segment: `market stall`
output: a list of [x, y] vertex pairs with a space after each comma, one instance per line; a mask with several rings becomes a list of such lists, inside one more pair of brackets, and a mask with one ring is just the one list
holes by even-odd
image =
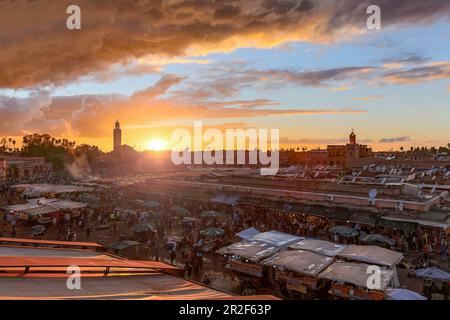
[[367, 271], [370, 271], [374, 267], [363, 263], [355, 263], [351, 262], [337, 261], [331, 265], [318, 275], [319, 278], [327, 280], [330, 286], [329, 294], [336, 299], [361, 300], [384, 300], [385, 298], [384, 292], [390, 285], [395, 271], [383, 268], [379, 268], [378, 281], [374, 283], [371, 278], [375, 274]]
[[225, 267], [235, 272], [236, 276], [244, 283], [244, 286], [248, 286], [256, 289], [260, 288], [263, 282], [263, 279], [268, 279], [267, 275], [265, 275], [261, 261], [271, 256], [279, 251], [279, 249], [262, 242], [256, 241], [247, 241], [245, 240], [220, 249], [216, 252], [219, 254], [224, 255], [227, 260], [226, 266]]
[[327, 292], [326, 281], [317, 277], [318, 274], [334, 262], [333, 258], [309, 251], [297, 250], [286, 250], [278, 253], [262, 262], [263, 265], [276, 268], [275, 278], [277, 285], [281, 292], [288, 298], [296, 298], [311, 299], [325, 297]]
[[433, 300], [448, 300], [450, 297], [450, 274], [445, 271], [440, 269], [436, 267], [417, 269], [414, 273], [416, 277], [424, 279], [423, 289], [423, 293], [428, 299]]

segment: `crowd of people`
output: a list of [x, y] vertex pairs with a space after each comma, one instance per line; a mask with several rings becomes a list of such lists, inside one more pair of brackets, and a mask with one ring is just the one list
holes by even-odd
[[[159, 204], [156, 208], [147, 209], [135, 202], [143, 196], [130, 188], [120, 188], [111, 187], [97, 189], [94, 193], [99, 200], [97, 205], [78, 210], [63, 212], [58, 219], [53, 217], [51, 228], [56, 231], [53, 236], [60, 240], [74, 241], [81, 239], [103, 242], [103, 244], [124, 240], [135, 240], [143, 244], [148, 249], [147, 256], [143, 258], [166, 261], [184, 267], [186, 276], [197, 280], [205, 279], [204, 266], [206, 257], [215, 266], [222, 262], [213, 253], [219, 248], [230, 244], [236, 241], [235, 234], [252, 226], [261, 232], [274, 230], [303, 237], [315, 238], [345, 244], [360, 243], [359, 237], [347, 237], [329, 232], [331, 226], [345, 225], [365, 234], [381, 234], [394, 240], [396, 245], [389, 247], [399, 250], [412, 257], [411, 262], [418, 267], [431, 266], [446, 260], [448, 267], [449, 245], [449, 235], [437, 228], [418, 228], [412, 231], [405, 231], [358, 224], [325, 217], [311, 215], [307, 213], [294, 213], [287, 210], [280, 210], [248, 203], [224, 204], [166, 196], [157, 197]], [[12, 182], [0, 184], [0, 204], [14, 204], [20, 199], [20, 195], [10, 188]], [[4, 214], [0, 234], [13, 237], [17, 235], [16, 221], [7, 221]], [[138, 233], [131, 232], [132, 226], [146, 223], [154, 225], [152, 232]], [[68, 182], [67, 176], [55, 175], [36, 182], [43, 183]], [[176, 205], [185, 208], [189, 213], [188, 217], [168, 213], [170, 208]], [[217, 236], [205, 236], [200, 232], [208, 228], [222, 229], [223, 233]], [[203, 218], [202, 213], [209, 210], [220, 212], [220, 217], [212, 218]], [[104, 238], [98, 238], [97, 233], [101, 233]], [[32, 181], [20, 181], [20, 183], [28, 183]], [[51, 237], [48, 233], [43, 236]]]

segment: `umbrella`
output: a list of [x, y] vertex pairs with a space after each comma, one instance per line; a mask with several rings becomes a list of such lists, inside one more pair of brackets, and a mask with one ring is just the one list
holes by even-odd
[[222, 236], [225, 232], [223, 229], [215, 228], [209, 228], [204, 230], [203, 230], [200, 232], [201, 234], [202, 235], [213, 238], [216, 237]]
[[201, 215], [202, 218], [217, 218], [221, 216], [222, 214], [220, 212], [214, 211], [204, 211]]
[[189, 210], [180, 206], [173, 206], [168, 210], [171, 212], [177, 215], [182, 216], [189, 216], [190, 214]]
[[170, 241], [168, 242], [164, 245], [164, 246], [166, 250], [171, 251], [175, 249], [176, 247], [176, 242], [174, 241]]
[[329, 229], [329, 231], [332, 233], [337, 234], [343, 237], [348, 237], [348, 238], [352, 237], [356, 237], [359, 234], [357, 230], [353, 228], [346, 226], [334, 226]]
[[143, 224], [139, 224], [133, 225], [130, 229], [131, 231], [135, 233], [148, 232], [156, 232], [156, 227], [153, 225], [149, 223], [145, 223]]
[[386, 292], [387, 300], [410, 300], [408, 301], [417, 300], [427, 300], [427, 298], [418, 293], [411, 291], [407, 289], [387, 289]]
[[380, 234], [370, 234], [360, 237], [360, 239], [361, 241], [367, 243], [382, 243], [387, 244], [391, 246], [395, 245], [396, 241], [388, 237], [384, 236]]
[[445, 281], [450, 281], [450, 274], [436, 267], [429, 267], [431, 268], [426, 268], [415, 270], [415, 273], [416, 277], [428, 279], [438, 280]]
[[200, 221], [199, 219], [190, 217], [185, 217], [182, 219], [182, 223], [196, 223]]
[[123, 240], [125, 241], [116, 242], [109, 245], [108, 246], [109, 249], [118, 250], [118, 251], [126, 249], [130, 247], [138, 246], [142, 244], [139, 243], [134, 241], [127, 240]]
[[214, 248], [215, 246], [216, 245], [211, 243], [209, 244], [203, 245], [200, 250], [205, 253], [211, 252]]

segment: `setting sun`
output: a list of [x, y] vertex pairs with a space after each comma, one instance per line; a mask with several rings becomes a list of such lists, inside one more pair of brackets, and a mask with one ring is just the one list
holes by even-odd
[[168, 144], [166, 141], [159, 139], [155, 139], [150, 141], [149, 142], [147, 145], [148, 150], [153, 151], [163, 151], [167, 149], [168, 148]]

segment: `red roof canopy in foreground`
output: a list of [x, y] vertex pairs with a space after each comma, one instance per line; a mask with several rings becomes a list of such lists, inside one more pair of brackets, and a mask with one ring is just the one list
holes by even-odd
[[98, 248], [96, 249], [103, 248], [103, 246], [97, 243], [87, 242], [76, 242], [60, 241], [40, 240], [32, 239], [10, 238], [6, 238], [0, 237], [0, 244], [10, 244], [15, 243], [13, 244], [32, 245], [40, 245], [59, 246], [68, 248], [71, 247]]
[[10, 256], [8, 257], [0, 257], [0, 267], [37, 267], [41, 268], [46, 267], [66, 267], [70, 266], [87, 267], [102, 267], [106, 268], [110, 267], [119, 268], [135, 268], [144, 269], [167, 270], [173, 270], [178, 268], [161, 262], [151, 261], [143, 261], [119, 259], [109, 259], [87, 258], [76, 258], [54, 257], [16, 257]]

